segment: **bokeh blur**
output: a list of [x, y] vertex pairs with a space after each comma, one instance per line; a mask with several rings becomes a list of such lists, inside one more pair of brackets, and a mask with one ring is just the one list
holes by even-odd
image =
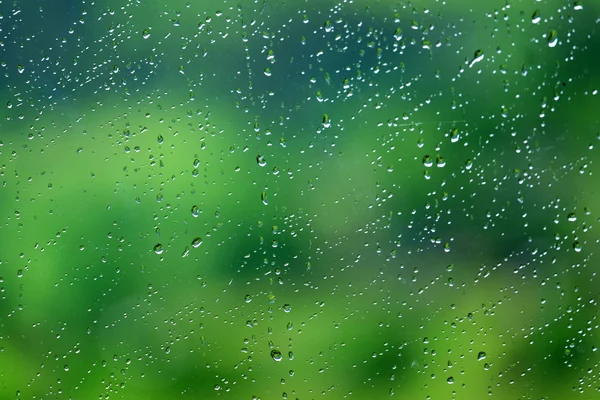
[[0, 2], [0, 68], [2, 72], [0, 144], [0, 399], [9, 399], [481, 399], [600, 399], [598, 238], [600, 175], [593, 164], [600, 162], [600, 2], [589, 0], [414, 0], [215, 0], [7, 0]]

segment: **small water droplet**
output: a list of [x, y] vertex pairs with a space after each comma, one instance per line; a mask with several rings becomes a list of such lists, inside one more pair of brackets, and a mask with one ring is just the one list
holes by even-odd
[[437, 156], [436, 161], [436, 163], [437, 167], [442, 168], [446, 165], [446, 161], [445, 161], [444, 157], [440, 156]]
[[555, 30], [551, 30], [549, 34], [547, 36], [548, 46], [550, 47], [554, 47], [557, 45], [558, 39], [558, 32]]
[[433, 165], [433, 161], [431, 157], [432, 156], [427, 155], [425, 157], [424, 155], [423, 162], [424, 166], [428, 168], [432, 166]]
[[480, 62], [484, 58], [484, 54], [482, 50], [479, 49], [475, 51], [474, 54], [473, 58], [469, 65], [469, 68], [473, 67], [476, 63]]
[[202, 239], [199, 237], [197, 237], [193, 239], [192, 243], [191, 243], [194, 248], [198, 248], [202, 243]]
[[153, 249], [156, 254], [162, 254], [164, 249], [163, 248], [162, 244], [159, 243], [155, 245]]
[[460, 138], [460, 136], [458, 128], [453, 128], [450, 132], [450, 139], [452, 143], [456, 143]]
[[182, 257], [187, 257], [189, 255], [190, 251], [189, 247], [187, 245], [184, 249], [183, 254], [182, 252]]
[[281, 361], [283, 357], [282, 358], [282, 353], [278, 350], [277, 349], [273, 349], [270, 354], [272, 359], [277, 362]]
[[482, 360], [486, 358], [486, 353], [482, 351], [478, 353], [477, 359], [478, 361]]
[[257, 159], [257, 164], [262, 167], [266, 166], [266, 161], [264, 156], [258, 155], [257, 154], [256, 161]]

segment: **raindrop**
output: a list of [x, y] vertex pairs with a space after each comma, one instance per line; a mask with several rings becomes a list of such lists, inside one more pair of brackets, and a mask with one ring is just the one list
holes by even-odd
[[155, 245], [153, 249], [156, 254], [162, 254], [164, 249], [163, 248], [162, 244], [159, 243]]
[[437, 156], [436, 161], [436, 163], [437, 167], [441, 168], [445, 166], [446, 164], [446, 163], [445, 159], [441, 156]]
[[557, 45], [558, 39], [558, 32], [555, 30], [551, 30], [549, 34], [547, 36], [548, 46], [550, 47], [554, 47]]
[[478, 353], [477, 358], [478, 361], [482, 360], [486, 358], [486, 353], [482, 351]]
[[275, 349], [272, 349], [270, 353], [272, 359], [277, 362], [281, 361], [283, 357], [281, 352], [279, 350]]
[[190, 251], [189, 247], [187, 245], [184, 249], [183, 254], [182, 252], [182, 257], [187, 257], [189, 255]]
[[424, 166], [428, 168], [432, 166], [433, 165], [433, 161], [431, 157], [432, 156], [427, 155], [425, 157], [424, 155], [423, 162]]
[[199, 237], [195, 237], [197, 238], [194, 238], [191, 244], [194, 248], [198, 248], [202, 243], [202, 239]]
[[257, 154], [256, 161], [257, 159], [257, 164], [262, 167], [266, 166], [266, 161], [264, 156], [258, 155]]
[[452, 143], [456, 143], [460, 138], [460, 136], [458, 128], [453, 128], [450, 133], [450, 139]]
[[470, 68], [474, 66], [474, 65], [484, 59], [484, 54], [482, 50], [479, 49], [475, 51], [474, 54], [473, 58], [469, 65]]

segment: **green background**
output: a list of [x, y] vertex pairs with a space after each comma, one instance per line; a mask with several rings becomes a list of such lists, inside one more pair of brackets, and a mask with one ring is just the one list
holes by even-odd
[[315, 398], [508, 399], [600, 398], [598, 381], [597, 198], [598, 86], [598, 3], [553, 1], [344, 2], [324, 1], [190, 2], [168, 1], [22, 2], [1, 5], [3, 91], [0, 150], [0, 399], [206, 399], [311, 399]]

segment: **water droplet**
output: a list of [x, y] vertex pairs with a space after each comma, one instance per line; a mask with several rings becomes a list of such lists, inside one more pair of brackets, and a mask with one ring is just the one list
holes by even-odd
[[577, 220], [577, 218], [575, 214], [576, 213], [570, 213], [568, 216], [568, 220], [569, 222], [573, 222]]
[[460, 138], [460, 136], [458, 128], [453, 128], [450, 132], [450, 139], [452, 143], [456, 143]]
[[452, 377], [448, 377], [447, 379], [447, 383], [450, 384], [454, 384], [454, 378]]
[[182, 257], [187, 257], [189, 255], [190, 251], [189, 247], [187, 245], [184, 249], [183, 254], [182, 252]]
[[548, 46], [551, 47], [555, 47], [558, 41], [558, 32], [555, 30], [551, 30], [549, 34], [547, 36]]
[[266, 166], [266, 161], [264, 156], [258, 155], [257, 154], [256, 161], [257, 159], [257, 164], [262, 167]]
[[397, 28], [394, 33], [394, 37], [396, 41], [398, 41], [402, 40], [403, 34], [402, 35], [402, 30], [401, 28]]
[[437, 167], [441, 168], [445, 166], [446, 164], [446, 163], [445, 159], [441, 156], [437, 156], [436, 161], [436, 163]]
[[192, 243], [191, 243], [194, 248], [198, 248], [202, 243], [202, 239], [199, 237], [197, 237], [193, 239]]
[[470, 68], [474, 66], [474, 65], [484, 59], [484, 54], [482, 50], [479, 49], [475, 51], [474, 54], [473, 58], [469, 65]]
[[582, 248], [581, 244], [577, 241], [576, 240], [573, 244], [573, 248], [575, 252], [581, 252]]
[[482, 360], [486, 358], [486, 353], [482, 351], [478, 353], [477, 359], [478, 361]]
[[538, 24], [540, 21], [541, 20], [540, 11], [538, 8], [537, 11], [536, 9], [532, 15], [532, 23], [534, 24]]
[[277, 349], [273, 349], [270, 354], [272, 359], [277, 362], [281, 361], [283, 357], [282, 358], [282, 353], [278, 350]]
[[283, 307], [284, 312], [288, 313], [290, 312], [292, 308], [290, 304], [284, 304]]
[[427, 155], [425, 157], [424, 155], [423, 162], [424, 166], [428, 168], [432, 166], [433, 164], [433, 162], [431, 156]]
[[164, 249], [163, 248], [162, 244], [159, 243], [155, 245], [153, 249], [156, 254], [162, 254]]
[[193, 205], [195, 206], [192, 206], [191, 210], [192, 216], [196, 218], [197, 216], [198, 218], [199, 213], [199, 209], [197, 205]]

